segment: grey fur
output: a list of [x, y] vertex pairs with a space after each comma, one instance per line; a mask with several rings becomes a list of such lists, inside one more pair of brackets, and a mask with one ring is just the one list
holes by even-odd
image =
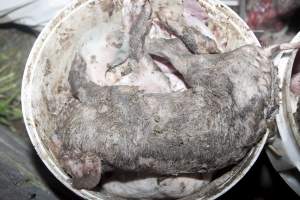
[[[132, 52], [139, 52], [131, 58], [137, 61], [143, 58], [151, 59], [150, 55], [156, 55], [168, 60], [181, 74], [190, 89], [181, 92], [146, 94], [136, 87], [124, 86], [109, 86], [101, 87], [87, 80], [85, 73], [86, 64], [80, 56], [75, 57], [69, 76], [69, 80], [74, 98], [65, 108], [58, 120], [57, 134], [61, 141], [60, 152], [58, 158], [62, 165], [72, 177], [75, 187], [91, 189], [96, 186], [107, 166], [115, 170], [119, 169], [137, 172], [143, 172], [167, 175], [173, 175], [189, 173], [203, 173], [212, 172], [234, 164], [241, 160], [245, 155], [261, 138], [267, 127], [267, 114], [271, 106], [273, 88], [272, 75], [272, 63], [264, 54], [262, 49], [251, 45], [245, 46], [228, 53], [195, 55], [191, 53], [179, 39], [165, 40], [166, 39], [151, 40], [147, 39], [145, 45], [133, 43], [129, 44]], [[144, 43], [144, 34], [138, 34], [138, 41]]]
[[[180, 71], [191, 88], [186, 91], [166, 94], [146, 94], [133, 87], [124, 86], [102, 87], [86, 80], [78, 71], [77, 66], [82, 69], [85, 64], [82, 60], [75, 60], [69, 79], [80, 81], [79, 88], [73, 89], [79, 101], [70, 105], [68, 115], [63, 116], [67, 119], [60, 120], [63, 126], [58, 132], [63, 136], [63, 152], [72, 151], [97, 155], [102, 162], [117, 169], [152, 172], [160, 174], [205, 173], [217, 170], [238, 162], [261, 137], [266, 128], [264, 112], [270, 99], [271, 83], [271, 73], [262, 71], [261, 65], [272, 65], [266, 58], [256, 65], [253, 61], [253, 52], [257, 52], [257, 47], [247, 46], [226, 54], [215, 55], [213, 60], [209, 55], [209, 63], [203, 56], [197, 63], [193, 63], [186, 69]], [[245, 96], [241, 99], [241, 95], [248, 90], [257, 91], [251, 96]], [[263, 79], [267, 82], [262, 85], [257, 84], [258, 79]]]

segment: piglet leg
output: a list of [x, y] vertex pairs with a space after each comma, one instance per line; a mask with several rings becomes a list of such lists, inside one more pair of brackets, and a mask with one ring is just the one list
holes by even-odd
[[117, 54], [115, 59], [108, 67], [108, 71], [110, 71], [123, 63], [129, 58], [137, 60], [143, 55], [143, 49], [144, 39], [149, 30], [151, 26], [151, 22], [150, 20], [152, 12], [149, 2], [146, 0], [139, 0], [134, 2], [126, 0], [122, 3], [124, 3], [122, 13], [123, 11], [124, 37], [123, 42], [121, 47]]
[[185, 18], [184, 18], [180, 15], [183, 14], [183, 5], [182, 8], [178, 14], [177, 10], [172, 13], [173, 16], [169, 16], [168, 13], [166, 14], [163, 12], [158, 12], [156, 13], [160, 21], [160, 25], [169, 32], [177, 37], [183, 41], [183, 42], [186, 46], [193, 54], [212, 53], [220, 53], [219, 49], [218, 49], [216, 41], [204, 34], [194, 26], [188, 24]]
[[[164, 39], [160, 38], [162, 39], [147, 39], [146, 42], [146, 46], [147, 52], [151, 55], [152, 55], [167, 59], [174, 67], [177, 71], [183, 75], [186, 74], [189, 67], [196, 64], [198, 68], [202, 68], [207, 67], [210, 61], [210, 60], [214, 60], [217, 55], [218, 54], [209, 54], [195, 55], [190, 52], [185, 45], [181, 40], [177, 38], [169, 39]], [[198, 63], [204, 62], [205, 60], [205, 64], [202, 65]]]

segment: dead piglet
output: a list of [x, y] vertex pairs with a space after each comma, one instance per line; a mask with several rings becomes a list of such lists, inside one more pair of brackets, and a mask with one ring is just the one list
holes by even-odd
[[[80, 85], [77, 97], [81, 103], [64, 123], [63, 129], [64, 137], [63, 141], [66, 151], [75, 152], [79, 151], [81, 156], [92, 153], [102, 160], [102, 164], [111, 166], [116, 169], [132, 171], [149, 172], [166, 175], [192, 173], [205, 173], [217, 170], [238, 162], [261, 137], [266, 127], [264, 121], [265, 117], [263, 112], [270, 97], [271, 68], [266, 66], [268, 60], [261, 60], [254, 63], [252, 59], [258, 49], [250, 46], [226, 54], [214, 55], [209, 55], [209, 59], [204, 55], [188, 62], [182, 66], [178, 67], [178, 71], [183, 75], [191, 89], [183, 92], [177, 92], [166, 94], [144, 94], [132, 87], [119, 86], [109, 87], [101, 87], [91, 83]], [[75, 180], [81, 180], [77, 173], [73, 173]], [[260, 84], [256, 83], [261, 79], [266, 79]], [[172, 59], [170, 56], [169, 61], [176, 67], [176, 63], [172, 63]], [[242, 57], [242, 61], [236, 62]]]
[[[73, 64], [69, 79], [73, 94], [77, 102], [62, 119], [60, 128], [57, 132], [63, 133], [61, 141], [62, 150], [59, 159], [64, 167], [72, 176], [75, 185], [82, 188], [94, 188], [105, 170], [104, 166], [110, 166], [116, 170], [123, 170], [168, 175], [192, 173], [205, 173], [215, 171], [239, 162], [252, 147], [259, 141], [267, 127], [267, 120], [277, 104], [274, 92], [277, 86], [274, 69], [266, 51], [252, 45], [244, 46], [233, 51], [221, 54], [205, 54], [195, 55], [188, 50], [189, 44], [186, 39], [163, 40], [157, 41], [149, 39], [146, 46], [142, 45], [142, 52], [162, 57], [167, 60], [179, 71], [190, 88], [182, 92], [145, 94], [136, 87], [123, 86], [101, 87], [88, 81], [85, 76], [84, 64], [77, 65]], [[137, 62], [146, 57], [144, 53], [133, 59]], [[83, 175], [92, 173], [96, 178]], [[176, 52], [177, 45], [182, 50]]]

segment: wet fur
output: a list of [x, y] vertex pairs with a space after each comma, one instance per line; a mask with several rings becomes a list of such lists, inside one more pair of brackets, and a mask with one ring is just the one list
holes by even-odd
[[[195, 55], [188, 50], [188, 43], [182, 44], [180, 40], [174, 41], [147, 41], [146, 47], [138, 45], [139, 53], [131, 57], [137, 61], [151, 55], [161, 56], [168, 60], [180, 73], [189, 87], [186, 91], [181, 92], [145, 94], [136, 87], [124, 86], [113, 86], [101, 87], [87, 80], [86, 75], [86, 63], [78, 54], [74, 60], [69, 76], [69, 81], [74, 98], [65, 108], [58, 120], [58, 127], [56, 134], [61, 142], [58, 158], [62, 165], [73, 178], [73, 187], [90, 189], [96, 186], [106, 168], [166, 175], [173, 175], [191, 173], [203, 173], [212, 172], [234, 164], [241, 160], [245, 155], [260, 139], [267, 128], [266, 115], [269, 111], [272, 99], [272, 63], [264, 54], [262, 49], [251, 45], [245, 46], [228, 53]], [[179, 44], [184, 51], [175, 52]], [[164, 44], [163, 48], [159, 47]]]

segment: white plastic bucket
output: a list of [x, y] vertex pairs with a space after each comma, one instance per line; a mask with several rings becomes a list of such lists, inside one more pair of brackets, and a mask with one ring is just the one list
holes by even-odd
[[[286, 50], [277, 55], [274, 61], [274, 63], [278, 68], [280, 83], [280, 105], [278, 116], [277, 114], [276, 119], [278, 130], [278, 134], [275, 134], [268, 146], [267, 154], [271, 162], [280, 175], [291, 188], [300, 196], [300, 138], [299, 125], [296, 121], [294, 115], [297, 110], [297, 105], [299, 97], [293, 94], [290, 89], [290, 85], [293, 67], [295, 63], [295, 59], [298, 52], [298, 50]], [[300, 33], [298, 33], [291, 42], [292, 43], [300, 42]]]
[[[109, 18], [102, 12], [101, 8], [102, 0], [79, 0], [74, 2], [66, 8], [49, 23], [39, 36], [34, 46], [28, 59], [23, 79], [22, 90], [22, 104], [24, 120], [32, 143], [40, 157], [48, 168], [61, 183], [80, 196], [87, 199], [95, 199], [110, 200], [123, 199], [111, 195], [95, 191], [79, 190], [72, 188], [69, 177], [58, 164], [51, 150], [49, 140], [49, 136], [55, 129], [54, 118], [65, 99], [64, 95], [66, 88], [68, 73], [75, 53], [85, 48], [86, 56], [98, 56], [99, 50], [96, 44], [100, 39], [102, 29], [116, 28], [109, 24]], [[199, 4], [206, 10], [214, 24], [221, 30], [222, 38], [227, 44], [225, 51], [231, 50], [245, 44], [259, 44], [253, 33], [238, 15], [225, 5], [215, 0], [199, 0]], [[216, 179], [210, 184], [202, 189], [198, 192], [182, 199], [188, 200], [195, 199], [214, 199], [222, 195], [236, 184], [248, 171], [257, 159], [262, 150], [268, 136], [267, 132], [264, 137], [248, 154], [242, 161], [228, 172]], [[57, 105], [53, 108], [53, 101]]]

